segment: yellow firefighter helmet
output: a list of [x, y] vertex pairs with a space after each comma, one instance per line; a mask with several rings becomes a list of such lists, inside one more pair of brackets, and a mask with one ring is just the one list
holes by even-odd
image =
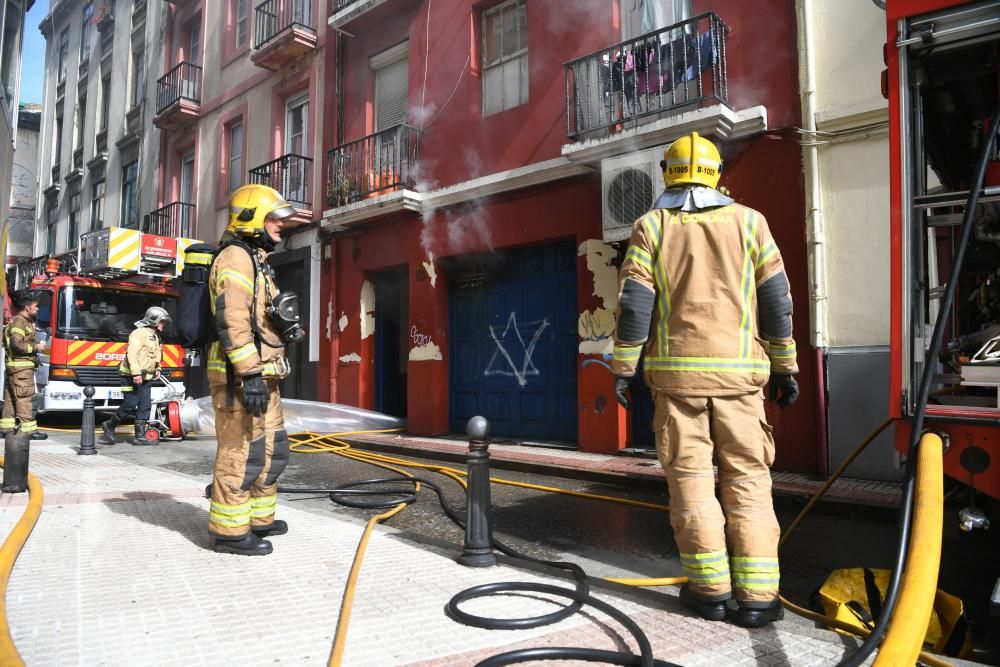
[[722, 163], [720, 154], [714, 143], [693, 132], [676, 140], [665, 149], [661, 166], [663, 170], [664, 183], [667, 188], [684, 184], [694, 184], [715, 188], [720, 178]]
[[264, 235], [264, 221], [269, 217], [280, 220], [293, 215], [296, 210], [283, 197], [279, 192], [272, 188], [261, 184], [251, 184], [237, 188], [230, 197], [229, 212], [229, 222], [226, 231], [241, 237], [254, 237]]

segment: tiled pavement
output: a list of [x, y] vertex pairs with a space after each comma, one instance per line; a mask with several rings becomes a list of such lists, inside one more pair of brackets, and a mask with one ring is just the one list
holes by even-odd
[[[273, 539], [275, 553], [259, 559], [216, 554], [208, 550], [207, 501], [202, 496], [204, 478], [126, 462], [109, 456], [78, 457], [71, 435], [59, 435], [32, 445], [31, 468], [46, 490], [43, 514], [14, 568], [7, 595], [8, 617], [14, 640], [28, 665], [324, 665], [328, 659], [344, 585], [363, 525], [351, 510], [318, 515], [279, 498], [279, 515], [289, 521], [291, 532]], [[616, 624], [593, 610], [555, 625], [526, 631], [488, 631], [459, 625], [444, 615], [443, 606], [455, 592], [489, 581], [559, 581], [552, 576], [506, 564], [485, 570], [464, 568], [454, 561], [457, 551], [436, 550], [401, 539], [391, 528], [378, 527], [372, 537], [357, 590], [344, 665], [470, 665], [499, 651], [531, 646], [587, 646], [611, 649], [629, 644]], [[833, 665], [853, 643], [794, 617], [769, 629], [752, 632], [695, 618], [678, 608], [675, 589], [639, 590], [595, 583], [596, 595], [631, 614], [648, 635], [657, 658], [687, 665]], [[494, 616], [524, 616], [552, 611], [552, 604], [533, 594], [504, 596], [466, 603], [467, 611], [487, 610]], [[6, 535], [22, 513], [28, 494], [0, 495], [0, 534]]]

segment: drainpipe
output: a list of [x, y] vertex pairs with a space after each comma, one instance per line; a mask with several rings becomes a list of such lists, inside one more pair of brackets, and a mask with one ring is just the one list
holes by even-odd
[[813, 140], [816, 127], [816, 77], [814, 44], [811, 18], [815, 12], [813, 0], [796, 0], [798, 54], [802, 125], [807, 137], [806, 145], [802, 146], [805, 193], [806, 235], [808, 267], [810, 321], [810, 345], [815, 351], [819, 417], [817, 439], [818, 446], [817, 461], [819, 472], [824, 475], [828, 473], [828, 438], [826, 426], [825, 354], [828, 342], [827, 286], [825, 240], [818, 147]]

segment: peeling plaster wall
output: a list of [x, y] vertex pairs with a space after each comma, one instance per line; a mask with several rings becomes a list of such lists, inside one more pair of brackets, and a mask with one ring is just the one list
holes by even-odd
[[361, 359], [360, 355], [356, 353], [352, 353], [350, 354], [341, 356], [339, 359], [342, 363], [360, 363]]
[[436, 288], [437, 273], [434, 264], [434, 255], [432, 252], [428, 254], [428, 261], [421, 263], [428, 276], [432, 288]]
[[410, 349], [408, 357], [410, 361], [437, 361], [444, 360], [440, 348], [433, 341], [426, 344]]
[[615, 324], [614, 312], [617, 307], [617, 294], [618, 272], [613, 263], [617, 253], [613, 247], [601, 240], [592, 239], [582, 242], [578, 249], [578, 255], [586, 257], [587, 268], [593, 278], [593, 294], [602, 300], [603, 306], [584, 311], [579, 315], [578, 330], [581, 340], [578, 351], [582, 354], [610, 354], [613, 349], [613, 335]]
[[375, 326], [375, 320], [374, 316], [375, 306], [375, 290], [374, 285], [371, 281], [365, 280], [362, 286], [360, 297], [361, 339], [363, 340], [370, 337], [374, 334]]

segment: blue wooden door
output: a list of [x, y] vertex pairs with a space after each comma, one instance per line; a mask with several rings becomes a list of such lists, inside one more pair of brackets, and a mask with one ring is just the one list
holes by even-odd
[[528, 248], [464, 260], [453, 276], [450, 309], [450, 401], [451, 431], [464, 432], [467, 420], [476, 414], [488, 418], [494, 437], [576, 442], [577, 436], [577, 347], [576, 251], [572, 243]]

